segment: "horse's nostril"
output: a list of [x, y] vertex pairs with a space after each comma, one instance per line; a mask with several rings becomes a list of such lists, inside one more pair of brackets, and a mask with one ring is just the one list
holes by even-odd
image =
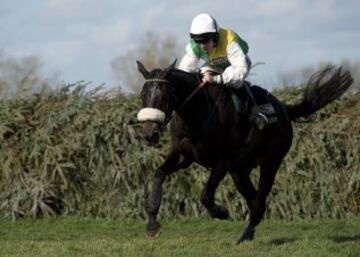
[[150, 142], [155, 144], [156, 143], [159, 141], [159, 132], [154, 132], [156, 133], [153, 133], [150, 139]]
[[143, 136], [148, 143], [152, 144], [156, 144], [159, 140], [160, 136], [160, 132], [159, 125], [156, 123], [148, 122], [150, 123], [145, 123], [144, 126], [143, 132]]
[[159, 140], [160, 136], [160, 132], [158, 131], [144, 135], [145, 140], [151, 144], [156, 144]]

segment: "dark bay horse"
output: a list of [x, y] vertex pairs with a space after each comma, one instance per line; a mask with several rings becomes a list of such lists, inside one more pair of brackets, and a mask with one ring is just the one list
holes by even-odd
[[[310, 79], [305, 89], [302, 101], [293, 105], [288, 105], [281, 102], [272, 95], [266, 92], [267, 98], [276, 112], [277, 120], [261, 130], [256, 129], [249, 121], [244, 108], [237, 109], [232, 98], [231, 90], [223, 85], [215, 85], [209, 84], [203, 87], [198, 87], [200, 79], [199, 74], [186, 72], [175, 69], [175, 62], [165, 69], [155, 69], [148, 72], [142, 63], [137, 62], [139, 70], [145, 79], [141, 94], [143, 107], [138, 114], [138, 120], [143, 122], [143, 137], [151, 144], [157, 143], [160, 136], [161, 128], [170, 121], [171, 149], [164, 162], [156, 171], [151, 191], [148, 197], [146, 209], [148, 216], [147, 233], [151, 236], [155, 236], [159, 232], [160, 226], [156, 219], [161, 204], [162, 186], [166, 176], [195, 162], [209, 169], [210, 175], [201, 195], [201, 201], [213, 218], [225, 219], [229, 217], [229, 212], [225, 207], [215, 204], [214, 199], [215, 191], [228, 172], [230, 174], [238, 191], [245, 197], [249, 211], [249, 221], [237, 242], [254, 239], [255, 227], [260, 223], [266, 208], [266, 199], [272, 187], [278, 169], [284, 157], [290, 148], [293, 136], [292, 122], [302, 117], [307, 117], [334, 100], [340, 97], [353, 82], [351, 74], [340, 67], [330, 66], [314, 74]], [[260, 165], [260, 175], [257, 190], [254, 186], [249, 177], [251, 170]]]

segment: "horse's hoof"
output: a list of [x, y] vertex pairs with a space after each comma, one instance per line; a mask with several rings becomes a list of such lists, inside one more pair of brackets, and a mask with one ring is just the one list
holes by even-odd
[[147, 233], [148, 237], [153, 238], [157, 238], [161, 233], [161, 227], [159, 223], [157, 223], [151, 226], [148, 226], [147, 231]]
[[147, 233], [148, 237], [154, 239], [152, 238], [156, 238], [160, 236], [161, 232], [160, 228], [159, 230], [155, 230], [147, 231]]
[[236, 241], [236, 243], [237, 245], [245, 241], [252, 241], [253, 239], [253, 235], [248, 237], [243, 235]]
[[255, 228], [251, 225], [249, 224], [245, 229], [241, 237], [237, 240], [236, 244], [240, 244], [240, 243], [245, 241], [249, 241], [253, 240], [255, 232]]
[[212, 217], [215, 218], [216, 218], [224, 220], [232, 218], [230, 216], [229, 210], [222, 206], [216, 206], [216, 209], [212, 211]]

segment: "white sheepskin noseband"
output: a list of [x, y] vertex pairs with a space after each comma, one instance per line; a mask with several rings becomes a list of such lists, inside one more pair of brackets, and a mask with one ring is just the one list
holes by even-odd
[[143, 122], [147, 121], [151, 121], [155, 122], [164, 123], [165, 121], [165, 114], [164, 112], [160, 110], [155, 108], [151, 108], [147, 107], [142, 109], [138, 112], [137, 117], [138, 121]]

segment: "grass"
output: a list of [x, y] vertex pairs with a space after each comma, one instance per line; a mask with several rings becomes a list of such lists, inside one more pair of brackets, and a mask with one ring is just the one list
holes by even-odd
[[360, 256], [360, 218], [341, 220], [308, 220], [289, 222], [269, 220], [264, 221], [258, 228], [255, 240], [238, 245], [234, 244], [243, 228], [244, 222], [221, 221], [206, 219], [191, 219], [162, 221], [162, 234], [157, 239], [150, 239], [145, 236], [145, 222], [134, 220], [112, 220], [69, 217], [67, 218], [55, 218], [40, 220], [27, 219], [14, 222], [5, 219], [0, 220], [0, 256], [8, 257], [13, 256], [141, 256], [151, 257], [192, 256], [200, 257], [235, 256], [277, 257], [282, 256], [307, 256], [326, 257], [337, 256], [342, 257], [351, 256], [356, 257]]

